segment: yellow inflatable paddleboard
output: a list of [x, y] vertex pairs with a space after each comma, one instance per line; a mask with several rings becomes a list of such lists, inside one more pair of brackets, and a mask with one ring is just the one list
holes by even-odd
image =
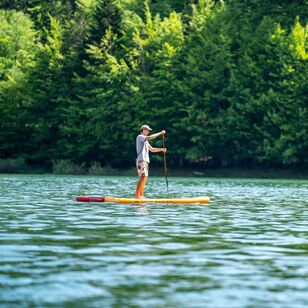
[[142, 199], [128, 198], [107, 197], [87, 196], [77, 196], [75, 201], [84, 202], [105, 202], [122, 203], [126, 204], [133, 203], [166, 203], [187, 204], [202, 204], [209, 203], [209, 197], [205, 196], [196, 197], [192, 198], [149, 198]]

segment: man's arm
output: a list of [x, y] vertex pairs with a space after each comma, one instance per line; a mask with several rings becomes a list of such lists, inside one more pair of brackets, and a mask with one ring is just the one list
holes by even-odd
[[145, 140], [147, 141], [152, 140], [160, 136], [165, 134], [166, 133], [165, 130], [160, 131], [162, 132], [157, 133], [147, 136]]
[[167, 149], [165, 148], [153, 148], [149, 143], [149, 151], [152, 152], [165, 152], [166, 154]]

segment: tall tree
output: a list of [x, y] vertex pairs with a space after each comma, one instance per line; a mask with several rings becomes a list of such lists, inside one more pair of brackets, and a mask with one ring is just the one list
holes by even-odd
[[28, 152], [30, 146], [29, 137], [32, 131], [29, 122], [29, 112], [28, 114], [29, 103], [26, 98], [27, 94], [31, 94], [29, 79], [32, 70], [36, 64], [36, 56], [38, 52], [37, 44], [37, 32], [34, 30], [32, 21], [22, 13], [12, 10], [8, 11], [0, 10], [0, 111], [1, 126], [0, 133], [0, 152], [2, 157], [14, 157], [21, 156]]
[[32, 117], [32, 126], [35, 128], [32, 136], [32, 144], [33, 150], [31, 158], [34, 162], [44, 163], [48, 163], [59, 155], [62, 155], [57, 146], [59, 134], [59, 127], [62, 120], [61, 110], [65, 105], [66, 92], [68, 94], [70, 85], [67, 81], [63, 71], [63, 63], [65, 59], [61, 50], [63, 35], [63, 30], [59, 21], [50, 15], [50, 30], [46, 30], [46, 43], [39, 44], [39, 52], [37, 56], [37, 65], [32, 71], [29, 79], [32, 89], [28, 99], [30, 103], [30, 109]]
[[120, 25], [121, 21], [120, 11], [115, 1], [113, 0], [98, 0], [94, 8], [87, 33], [86, 42], [88, 44], [94, 44], [99, 45], [106, 32], [110, 28], [114, 34], [119, 34]]

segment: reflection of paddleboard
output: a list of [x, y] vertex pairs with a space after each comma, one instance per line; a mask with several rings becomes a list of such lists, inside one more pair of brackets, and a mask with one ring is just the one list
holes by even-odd
[[200, 197], [190, 198], [164, 198], [158, 199], [160, 198], [154, 199], [153, 198], [147, 199], [123, 198], [111, 197], [107, 197], [87, 196], [77, 196], [75, 201], [84, 202], [103, 202], [124, 203], [172, 203], [185, 204], [208, 203], [209, 201], [209, 197], [204, 196]]

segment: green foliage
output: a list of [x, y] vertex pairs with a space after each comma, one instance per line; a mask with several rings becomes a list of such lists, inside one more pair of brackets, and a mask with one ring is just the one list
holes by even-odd
[[[135, 165], [135, 140], [140, 124], [147, 123], [158, 130], [167, 129], [168, 162], [175, 166], [204, 163], [207, 156], [214, 156], [207, 164], [218, 167], [225, 166], [307, 167], [308, 140], [307, 135], [307, 91], [308, 87], [307, 44], [307, 10], [302, 1], [284, 3], [280, 1], [234, 0], [217, 1], [213, 0], [184, 1], [172, 0], [153, 1], [133, 0], [65, 0], [45, 1], [32, 0], [28, 1], [0, 1], [0, 136], [0, 157], [30, 164], [52, 165], [55, 173], [107, 174], [112, 167]], [[153, 156], [153, 163], [161, 163], [161, 156]], [[152, 144], [160, 146], [161, 140], [155, 140]]]
[[78, 175], [85, 174], [86, 173], [84, 165], [79, 165], [72, 162], [68, 160], [54, 160], [56, 161], [52, 161], [52, 172], [55, 174], [68, 175], [72, 174], [74, 175]]
[[109, 166], [102, 167], [100, 163], [96, 162], [92, 162], [89, 168], [88, 169], [88, 175], [98, 176], [99, 175], [115, 175], [118, 173], [117, 170], [114, 169]]
[[39, 51], [37, 55], [37, 62], [36, 66], [33, 70], [29, 80], [31, 91], [28, 97], [29, 103], [29, 110], [32, 116], [30, 122], [33, 129], [31, 147], [31, 151], [29, 158], [40, 163], [48, 163], [52, 159], [56, 159], [61, 150], [57, 147], [59, 136], [59, 127], [63, 119], [61, 115], [61, 111], [67, 98], [67, 94], [69, 90], [69, 83], [66, 79], [64, 68], [65, 57], [61, 51], [62, 43], [62, 27], [58, 20], [50, 15], [50, 30], [46, 30], [46, 42], [39, 44]]
[[36, 32], [34, 31], [32, 21], [21, 12], [0, 10], [0, 111], [0, 153], [1, 157], [15, 157], [26, 151], [28, 147], [27, 140], [29, 138], [31, 131], [29, 123], [29, 115], [27, 111], [29, 103], [26, 99], [26, 94], [29, 93], [29, 77], [36, 64], [36, 56], [38, 49], [36, 42]]
[[19, 173], [28, 171], [28, 167], [26, 164], [24, 159], [20, 158], [16, 159], [9, 158], [7, 159], [0, 159], [0, 173]]
[[[78, 164], [73, 162], [69, 160], [59, 159], [61, 160], [52, 160], [52, 174], [69, 175], [89, 175], [93, 176], [106, 175], [117, 175], [119, 172], [115, 169], [110, 167], [109, 165], [102, 167], [100, 163], [96, 162], [91, 162], [90, 166], [86, 167], [86, 163]], [[0, 172], [12, 172], [16, 171], [21, 172], [27, 168], [23, 160], [0, 160]]]
[[[229, 90], [232, 95], [232, 103], [229, 111], [233, 116], [228, 115], [229, 125], [234, 128], [233, 140], [234, 148], [236, 143], [239, 150], [236, 154], [237, 158], [243, 157], [241, 153], [247, 152], [247, 159], [255, 159], [259, 162], [278, 165], [295, 165], [307, 161], [301, 151], [307, 149], [307, 144], [303, 138], [307, 127], [302, 117], [307, 115], [304, 90], [306, 86], [307, 66], [298, 52], [299, 47], [294, 44], [294, 29], [289, 35], [279, 24], [275, 24], [271, 18], [264, 18], [255, 31], [254, 37], [248, 36], [243, 40], [244, 44], [237, 52], [240, 60], [232, 71]], [[298, 151], [298, 145], [303, 148]], [[294, 27], [299, 27], [298, 22]], [[252, 30], [247, 29], [247, 34]]]
[[[125, 147], [127, 143], [127, 138], [133, 139], [129, 135], [129, 129], [133, 129], [130, 107], [126, 99], [133, 90], [130, 84], [130, 69], [124, 60], [119, 60], [110, 53], [112, 49], [116, 37], [109, 28], [106, 33], [104, 38], [99, 46], [91, 45], [88, 50], [90, 62], [85, 62], [85, 67], [87, 71], [87, 76], [83, 78], [77, 78], [76, 81], [80, 88], [82, 87], [84, 91], [79, 96], [82, 103], [77, 102], [66, 110], [69, 121], [69, 125], [62, 127], [63, 133], [70, 135], [73, 143], [77, 141], [80, 146], [72, 145], [69, 142], [66, 147], [68, 156], [73, 149], [75, 157], [78, 161], [87, 160], [98, 160], [108, 165], [109, 161], [117, 162], [121, 158], [113, 153], [118, 152], [122, 152], [122, 159], [131, 152]], [[121, 128], [127, 127], [127, 131]], [[94, 63], [95, 67], [91, 64]]]
[[2, 0], [0, 3], [0, 9], [12, 10], [16, 10], [21, 11], [27, 15], [29, 15], [34, 23], [37, 30], [44, 31], [49, 25], [49, 20], [48, 16], [51, 15], [64, 22], [69, 19], [73, 18], [74, 14], [78, 11], [80, 5], [78, 0], [52, 0], [54, 1], [46, 0]]
[[114, 33], [119, 33], [120, 23], [121, 19], [119, 10], [114, 0], [97, 0], [92, 14], [90, 24], [86, 38], [87, 44], [99, 44], [106, 31], [110, 28]]

